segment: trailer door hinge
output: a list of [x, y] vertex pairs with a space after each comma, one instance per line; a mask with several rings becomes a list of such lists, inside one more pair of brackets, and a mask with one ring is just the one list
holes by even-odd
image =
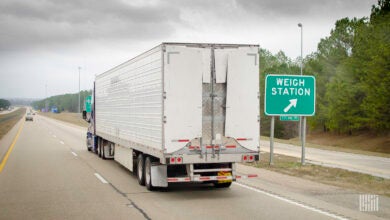
[[256, 67], [257, 64], [257, 54], [255, 53], [247, 53], [248, 56], [253, 56], [254, 58], [254, 63]]

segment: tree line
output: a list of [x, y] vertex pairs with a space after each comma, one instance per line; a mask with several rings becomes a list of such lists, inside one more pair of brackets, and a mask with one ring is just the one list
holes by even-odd
[[11, 105], [10, 101], [5, 99], [0, 99], [0, 108], [3, 109], [8, 109]]
[[[79, 93], [75, 93], [73, 94], [68, 94], [53, 96], [47, 98], [42, 100], [32, 102], [32, 104], [31, 104], [35, 109], [40, 110], [45, 109], [46, 107], [50, 110], [53, 106], [57, 108], [59, 112], [65, 111], [70, 112], [78, 112], [78, 107]], [[88, 96], [92, 94], [92, 90], [83, 90], [85, 91], [80, 91], [80, 105], [81, 111], [83, 110], [85, 99]]]
[[[317, 51], [304, 58], [304, 74], [316, 76], [316, 115], [309, 118], [310, 129], [320, 129], [326, 132], [330, 131], [345, 134], [352, 134], [356, 132], [363, 131], [378, 133], [388, 133], [390, 129], [390, 0], [379, 0], [377, 5], [372, 6], [370, 17], [356, 18], [344, 18], [336, 21], [335, 26], [330, 32], [330, 36], [322, 39], [318, 45]], [[260, 86], [264, 88], [265, 74], [300, 74], [299, 59], [293, 61], [282, 52], [273, 55], [269, 51], [261, 49], [260, 54], [261, 79]], [[275, 128], [275, 137], [289, 137], [296, 136], [296, 123], [277, 122]], [[262, 127], [262, 135], [268, 135], [270, 118], [264, 115], [263, 103], [261, 103]], [[264, 97], [264, 90], [261, 95]]]

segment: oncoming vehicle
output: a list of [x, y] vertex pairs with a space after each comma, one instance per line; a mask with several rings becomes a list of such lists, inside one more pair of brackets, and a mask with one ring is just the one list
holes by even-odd
[[31, 113], [27, 113], [25, 117], [25, 121], [33, 121], [33, 117]]

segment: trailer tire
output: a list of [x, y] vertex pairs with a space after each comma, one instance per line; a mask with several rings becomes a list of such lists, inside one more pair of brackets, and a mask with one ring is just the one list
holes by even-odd
[[100, 156], [101, 158], [101, 150], [102, 152], [101, 148], [102, 150], [103, 139], [100, 138], [98, 144], [97, 153], [99, 158]]
[[150, 191], [154, 191], [155, 189], [155, 187], [153, 187], [151, 181], [152, 183], [151, 178], [151, 173], [152, 161], [150, 157], [146, 157], [145, 164], [145, 184], [146, 188]]
[[137, 158], [137, 178], [140, 185], [144, 186], [145, 184], [145, 167], [144, 158], [143, 154], [139, 154]]
[[101, 157], [104, 161], [106, 159], [105, 152], [105, 147], [106, 146], [102, 145], [101, 150]]

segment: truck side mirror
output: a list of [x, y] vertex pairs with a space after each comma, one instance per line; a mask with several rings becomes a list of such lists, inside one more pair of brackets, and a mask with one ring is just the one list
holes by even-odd
[[84, 110], [82, 113], [82, 117], [85, 121], [87, 118], [87, 112]]

